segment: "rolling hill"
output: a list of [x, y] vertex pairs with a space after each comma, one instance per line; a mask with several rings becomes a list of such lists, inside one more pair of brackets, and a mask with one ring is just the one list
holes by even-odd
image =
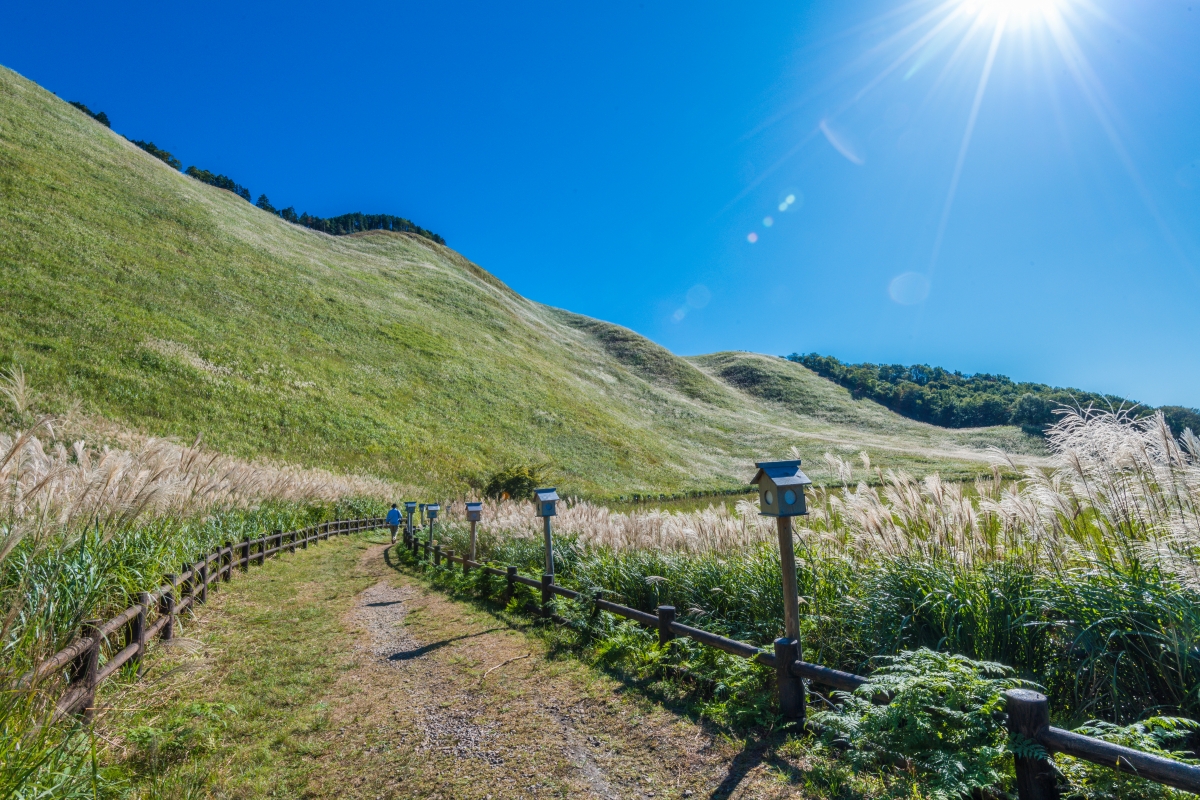
[[290, 224], [225, 191], [185, 176], [36, 85], [0, 67], [0, 367], [21, 364], [51, 411], [79, 402], [84, 413], [146, 434], [190, 439], [201, 433], [209, 445], [231, 454], [363, 472], [447, 490], [474, 484], [502, 464], [544, 462], [563, 489], [593, 495], [726, 487], [746, 481], [751, 461], [800, 447], [819, 478], [821, 452], [869, 450], [876, 464], [964, 476], [982, 472], [985, 446], [1037, 455], [1041, 443], [1013, 428], [945, 430], [903, 418], [787, 360], [742, 352], [682, 359], [628, 329], [531, 302], [452, 250], [413, 234], [379, 231], [335, 237]]

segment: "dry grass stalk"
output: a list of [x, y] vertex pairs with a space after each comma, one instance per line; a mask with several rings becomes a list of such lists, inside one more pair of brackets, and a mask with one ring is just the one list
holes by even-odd
[[269, 500], [298, 501], [334, 501], [348, 496], [393, 497], [399, 488], [376, 478], [337, 475], [327, 471], [241, 461], [202, 449], [198, 441], [189, 448], [167, 440], [147, 439], [134, 449], [90, 448], [81, 440], [68, 445], [52, 438], [51, 419], [44, 418], [23, 432], [0, 432], [0, 524], [7, 533], [0, 547], [0, 561], [24, 530], [49, 526], [69, 530], [96, 525], [106, 529], [124, 526], [143, 516], [185, 516], [250, 505]]
[[[852, 463], [828, 452], [823, 459], [842, 487], [815, 486], [809, 493], [810, 514], [797, 527], [798, 538], [818, 552], [866, 560], [884, 555], [950, 559], [965, 565], [1019, 556], [1049, 568], [1101, 559], [1125, 562], [1136, 559], [1168, 570], [1191, 585], [1200, 586], [1200, 439], [1189, 431], [1175, 440], [1161, 413], [1138, 420], [1127, 413], [1086, 410], [1066, 413], [1047, 436], [1054, 455], [1050, 467], [1026, 467], [1021, 480], [1005, 483], [999, 466], [1017, 466], [998, 450], [990, 474], [980, 475], [973, 485], [945, 482], [935, 473], [918, 480], [903, 472], [874, 470], [881, 485], [854, 484]], [[774, 539], [774, 521], [759, 516], [756, 502], [739, 501], [733, 511], [722, 505], [691, 512], [656, 510], [617, 513], [583, 500], [565, 502], [554, 524], [557, 532], [577, 536], [583, 544], [617, 548], [664, 549], [687, 552], [732, 551]], [[510, 535], [538, 537], [540, 527], [527, 502], [507, 500], [485, 502], [483, 525]], [[461, 501], [449, 506], [449, 519], [463, 518]], [[871, 475], [870, 457], [862, 452], [863, 471]]]

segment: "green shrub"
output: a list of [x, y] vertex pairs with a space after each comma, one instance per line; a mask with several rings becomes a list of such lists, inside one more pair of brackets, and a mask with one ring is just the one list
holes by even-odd
[[517, 465], [503, 468], [490, 476], [484, 488], [484, 494], [488, 497], [500, 499], [509, 498], [520, 500], [531, 498], [534, 489], [540, 487], [544, 480], [543, 471], [544, 467], [540, 465]]
[[[980, 791], [1010, 783], [1011, 764], [1003, 715], [1005, 690], [1023, 685], [1006, 666], [923, 649], [887, 658], [867, 683], [851, 694], [838, 694], [843, 703], [841, 710], [812, 713], [811, 722], [822, 729], [825, 742], [849, 746], [849, 759], [858, 770], [898, 767], [915, 778], [928, 797], [938, 800], [959, 800]], [[892, 696], [891, 704], [878, 706], [872, 699], [880, 694]]]

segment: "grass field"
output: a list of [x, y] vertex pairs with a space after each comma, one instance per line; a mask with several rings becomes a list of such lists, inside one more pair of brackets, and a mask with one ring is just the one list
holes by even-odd
[[782, 455], [795, 445], [815, 464], [826, 449], [846, 455], [866, 448], [879, 465], [964, 478], [982, 471], [985, 446], [1038, 454], [1041, 444], [1012, 428], [948, 431], [901, 418], [781, 359], [735, 352], [684, 360], [626, 329], [530, 302], [460, 255], [417, 236], [380, 232], [335, 238], [289, 224], [234, 196], [182, 175], [34, 84], [0, 67], [0, 367], [21, 364], [49, 410], [62, 411], [78, 400], [84, 413], [148, 434], [192, 440], [198, 433], [219, 452], [376, 475], [442, 491], [460, 491], [505, 463], [546, 463], [561, 489], [594, 497], [742, 485], [755, 459]]

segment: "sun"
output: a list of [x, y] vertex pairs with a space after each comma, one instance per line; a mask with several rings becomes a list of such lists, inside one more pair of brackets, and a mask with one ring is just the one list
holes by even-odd
[[963, 0], [961, 7], [963, 12], [972, 15], [1006, 18], [1007, 22], [1021, 24], [1051, 17], [1059, 10], [1063, 0]]

